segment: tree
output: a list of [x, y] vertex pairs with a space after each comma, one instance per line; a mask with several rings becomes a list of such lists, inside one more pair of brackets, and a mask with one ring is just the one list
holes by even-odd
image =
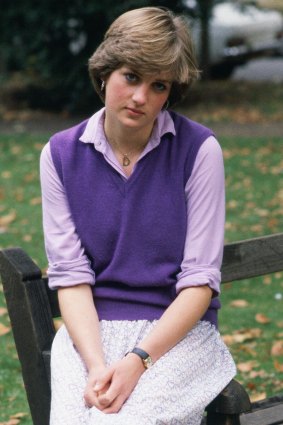
[[34, 0], [2, 0], [2, 10], [0, 16], [0, 33], [1, 47], [6, 74], [20, 74], [22, 81], [25, 81], [25, 92], [29, 106], [34, 107], [62, 108], [63, 104], [70, 110], [83, 107], [94, 98], [89, 82], [87, 70], [87, 59], [100, 40], [111, 18], [108, 11], [111, 9], [109, 0], [103, 2], [82, 0], [42, 0], [38, 2]]
[[98, 99], [95, 95], [90, 83], [87, 68], [88, 59], [102, 39], [104, 32], [112, 21], [123, 12], [134, 8], [146, 6], [164, 6], [180, 13], [184, 8], [182, 0], [127, 0], [116, 2], [109, 0], [12, 0], [0, 0], [1, 4], [0, 25], [0, 42], [1, 60], [0, 67], [1, 79], [9, 80], [17, 84], [17, 88], [28, 107], [37, 108], [60, 109], [64, 108], [70, 111], [80, 111], [92, 109], [97, 106]]
[[200, 67], [202, 70], [202, 76], [204, 80], [209, 78], [210, 55], [210, 51], [209, 40], [210, 40], [209, 33], [209, 24], [211, 16], [212, 9], [215, 2], [212, 0], [198, 0], [198, 4], [201, 24], [201, 40], [200, 44], [201, 48], [200, 61]]

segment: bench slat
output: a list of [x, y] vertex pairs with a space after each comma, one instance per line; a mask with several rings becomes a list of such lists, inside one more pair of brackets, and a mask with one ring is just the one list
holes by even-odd
[[225, 245], [222, 268], [222, 283], [254, 277], [272, 273], [283, 270], [283, 233], [247, 240]]
[[240, 425], [278, 425], [283, 424], [283, 403], [267, 408], [249, 413], [242, 414], [240, 420]]
[[[283, 270], [283, 233], [274, 235], [237, 242], [225, 245], [224, 250], [222, 269], [222, 283], [246, 279], [272, 273]], [[52, 291], [47, 287], [47, 294], [51, 308], [53, 317], [57, 317], [60, 316], [56, 291]], [[46, 285], [47, 286], [47, 278], [44, 278]]]

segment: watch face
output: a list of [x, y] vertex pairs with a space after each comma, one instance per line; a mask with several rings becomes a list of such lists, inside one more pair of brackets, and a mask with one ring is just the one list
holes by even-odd
[[147, 368], [151, 367], [153, 363], [151, 358], [149, 355], [147, 358], [143, 360], [145, 367]]

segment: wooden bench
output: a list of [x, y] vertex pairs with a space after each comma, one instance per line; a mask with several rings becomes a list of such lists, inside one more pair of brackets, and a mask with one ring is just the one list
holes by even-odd
[[[12, 248], [0, 251], [0, 273], [16, 346], [22, 369], [23, 378], [34, 425], [48, 425], [49, 421], [50, 395], [50, 350], [55, 331], [53, 319], [60, 316], [56, 291], [49, 291], [47, 278], [42, 277], [40, 269], [21, 248]], [[237, 381], [233, 380], [207, 408], [207, 416], [203, 421], [208, 425], [276, 425], [283, 424], [283, 395], [277, 395], [271, 398], [255, 403], [251, 403], [248, 395], [243, 387]], [[283, 270], [283, 233], [229, 244], [225, 245], [222, 272], [222, 282], [225, 283], [267, 274]]]

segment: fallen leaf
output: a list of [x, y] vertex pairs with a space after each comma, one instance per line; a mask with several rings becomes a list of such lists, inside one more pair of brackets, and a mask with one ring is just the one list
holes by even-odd
[[266, 324], [270, 323], [271, 320], [265, 315], [261, 313], [257, 313], [259, 314], [256, 314], [255, 319], [258, 323], [262, 324]]
[[6, 327], [6, 326], [1, 323], [0, 324], [0, 336], [2, 336], [10, 332], [11, 328]]
[[263, 232], [263, 225], [259, 224], [254, 224], [256, 225], [252, 225], [251, 228], [251, 229], [253, 232], [262, 234]]
[[253, 370], [249, 373], [249, 377], [253, 379], [258, 377], [262, 378], [264, 378], [268, 375], [267, 374], [264, 370], [257, 371]]
[[27, 174], [24, 177], [24, 181], [27, 183], [33, 182], [36, 178], [37, 177], [35, 172], [31, 172]]
[[278, 362], [277, 360], [274, 360], [274, 363], [273, 361], [275, 369], [279, 372], [283, 372], [283, 364]]
[[241, 343], [248, 340], [256, 339], [260, 337], [263, 331], [259, 328], [249, 328], [251, 329], [246, 329], [240, 330], [232, 334], [228, 335], [222, 335], [222, 337], [224, 341], [227, 345], [230, 345], [234, 343]]
[[7, 314], [7, 308], [3, 307], [0, 307], [0, 316], [5, 316], [3, 315]]
[[44, 145], [45, 144], [39, 143], [35, 143], [37, 144], [34, 144], [35, 149], [41, 151], [43, 149]]
[[238, 205], [239, 204], [237, 200], [233, 199], [227, 203], [227, 207], [233, 209], [237, 207]]
[[28, 234], [27, 234], [23, 236], [22, 239], [22, 240], [26, 242], [30, 242], [32, 239], [32, 235]]
[[20, 419], [14, 418], [10, 418], [9, 420], [4, 422], [0, 422], [0, 425], [18, 425], [20, 423]]
[[283, 355], [283, 340], [279, 341], [276, 341], [273, 345], [271, 349], [271, 355], [275, 356], [279, 356]]
[[11, 152], [16, 155], [20, 153], [21, 153], [22, 149], [22, 147], [17, 145], [16, 145], [11, 148]]
[[1, 176], [5, 179], [7, 179], [11, 178], [12, 175], [10, 171], [3, 171], [1, 174]]
[[251, 391], [256, 389], [256, 384], [253, 382], [248, 382], [246, 385], [249, 390]]
[[272, 229], [278, 225], [279, 224], [279, 220], [278, 219], [274, 217], [275, 218], [270, 218], [272, 219], [268, 220], [267, 225], [270, 229]]
[[238, 363], [237, 365], [237, 369], [241, 372], [248, 372], [252, 371], [255, 367], [258, 367], [258, 362], [254, 360], [250, 360], [252, 361]]
[[16, 219], [16, 213], [13, 209], [10, 213], [1, 217], [0, 218], [0, 227], [8, 226], [11, 223]]
[[272, 282], [272, 278], [269, 276], [265, 276], [263, 279], [263, 283], [266, 285], [270, 285]]
[[250, 395], [250, 398], [251, 402], [254, 402], [265, 399], [266, 397], [266, 393], [264, 392], [262, 393], [254, 393]]
[[14, 414], [10, 416], [10, 419], [20, 419], [27, 416], [29, 414], [25, 412], [20, 412], [15, 414]]
[[238, 308], [244, 308], [249, 306], [249, 304], [246, 300], [242, 299], [235, 299], [237, 300], [233, 300], [230, 304], [230, 306]]
[[40, 205], [42, 201], [41, 197], [34, 197], [36, 198], [32, 198], [30, 201], [30, 205]]
[[251, 347], [247, 344], [243, 345], [240, 345], [239, 348], [242, 352], [245, 352], [254, 357], [258, 354], [257, 353], [255, 349]]

